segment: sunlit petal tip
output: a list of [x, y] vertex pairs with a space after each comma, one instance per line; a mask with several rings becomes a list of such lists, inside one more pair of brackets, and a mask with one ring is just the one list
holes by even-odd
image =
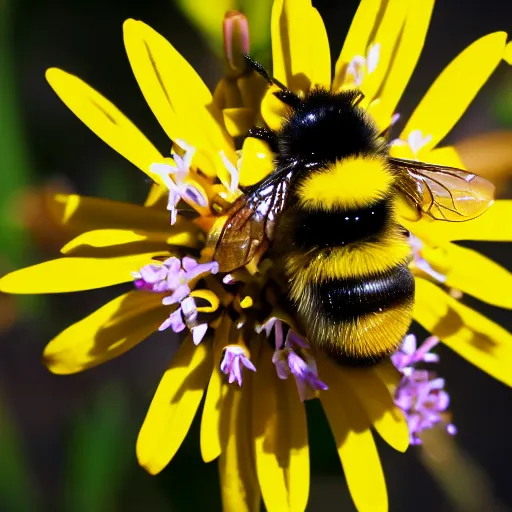
[[[459, 54], [443, 71], [431, 86], [410, 118], [399, 138], [406, 140], [411, 132], [420, 128], [424, 134], [432, 134], [432, 139], [424, 146], [423, 151], [428, 151], [437, 145], [454, 126], [503, 58], [507, 36], [506, 32], [497, 32], [486, 35], [474, 42]], [[459, 86], [461, 82], [465, 83], [463, 89]]]
[[167, 315], [166, 309], [161, 305], [159, 296], [142, 294], [137, 292], [129, 292], [109, 302], [88, 316], [64, 330], [48, 343], [43, 353], [43, 362], [54, 374], [72, 374], [100, 364], [116, 357], [130, 349], [153, 333], [161, 322]]

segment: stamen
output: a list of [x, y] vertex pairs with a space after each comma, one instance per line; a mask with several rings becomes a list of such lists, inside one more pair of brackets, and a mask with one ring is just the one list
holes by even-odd
[[160, 176], [163, 182], [169, 191], [169, 196], [167, 208], [171, 213], [171, 225], [174, 225], [177, 219], [177, 205], [181, 199], [187, 200], [201, 207], [206, 207], [208, 204], [208, 200], [202, 192], [188, 182], [187, 179], [190, 173], [190, 168], [196, 149], [180, 139], [175, 142], [186, 152], [183, 157], [174, 152], [172, 157], [176, 166], [160, 163], [153, 163], [150, 167], [150, 171]]
[[162, 304], [166, 305], [181, 304], [159, 327], [160, 332], [170, 327], [174, 332], [182, 332], [186, 327], [191, 331], [193, 340], [196, 345], [200, 343], [206, 334], [208, 327], [207, 323], [198, 324], [198, 313], [194, 298], [189, 296], [191, 292], [190, 282], [208, 273], [213, 274], [217, 273], [219, 269], [218, 263], [214, 261], [200, 264], [193, 258], [186, 256], [181, 261], [175, 257], [170, 257], [161, 264], [150, 264], [145, 266], [138, 272], [134, 272], [135, 286], [139, 289], [160, 293], [165, 292], [173, 292], [162, 299]]
[[228, 381], [231, 385], [235, 380], [239, 386], [242, 386], [242, 370], [244, 367], [251, 371], [255, 372], [256, 368], [250, 360], [249, 354], [246, 348], [239, 345], [228, 345], [223, 349], [224, 353], [224, 356], [220, 366], [221, 371], [228, 376]]
[[328, 389], [327, 385], [319, 379], [315, 360], [308, 350], [309, 346], [306, 341], [290, 329], [283, 344], [282, 321], [275, 319], [271, 319], [267, 324], [265, 329], [268, 337], [273, 326], [274, 329], [275, 343], [275, 349], [272, 360], [276, 368], [277, 375], [281, 379], [287, 379], [290, 374], [294, 377], [299, 395], [302, 401], [315, 398], [317, 391]]

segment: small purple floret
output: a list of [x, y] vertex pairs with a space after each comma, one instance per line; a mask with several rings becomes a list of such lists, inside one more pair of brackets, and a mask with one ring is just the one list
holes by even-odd
[[438, 338], [431, 336], [418, 348], [415, 335], [408, 335], [404, 339], [399, 351], [391, 357], [395, 366], [403, 373], [403, 377], [397, 389], [395, 396], [395, 403], [405, 413], [409, 429], [410, 443], [414, 445], [421, 444], [420, 433], [439, 424], [444, 424], [448, 433], [453, 435], [458, 431], [454, 425], [445, 421], [448, 416], [447, 410], [450, 402], [450, 397], [444, 389], [445, 383], [444, 379], [438, 377], [435, 373], [425, 369], [418, 369], [413, 366], [418, 363], [431, 363], [439, 361], [439, 356], [429, 352], [439, 342]]
[[283, 330], [282, 321], [272, 317], [267, 323], [263, 325], [261, 331], [264, 330], [268, 338], [273, 328], [275, 341], [275, 350], [272, 359], [276, 369], [277, 374], [280, 379], [287, 379], [290, 374], [294, 377], [300, 398], [302, 401], [315, 398], [316, 391], [328, 389], [327, 385], [319, 379], [315, 359], [309, 352], [309, 346], [305, 340], [289, 328], [285, 341], [283, 338]]
[[242, 370], [244, 367], [255, 372], [256, 368], [249, 358], [246, 349], [238, 345], [230, 345], [224, 348], [224, 356], [220, 366], [221, 371], [228, 376], [228, 381], [231, 385], [235, 380], [239, 386], [242, 386]]

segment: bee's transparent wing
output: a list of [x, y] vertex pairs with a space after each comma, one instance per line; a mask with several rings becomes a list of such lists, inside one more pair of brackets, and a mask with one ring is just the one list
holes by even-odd
[[229, 272], [250, 262], [264, 242], [272, 239], [277, 217], [284, 207], [288, 192], [291, 176], [290, 172], [284, 177], [274, 173], [255, 186], [246, 194], [237, 200], [227, 212], [228, 217], [222, 229], [215, 248], [213, 259], [218, 262], [221, 272]]
[[482, 214], [493, 204], [495, 186], [485, 179], [474, 174], [460, 169], [414, 161], [395, 158], [390, 158], [389, 162], [398, 174], [397, 187], [404, 194], [425, 214], [435, 219], [455, 222], [469, 220]]

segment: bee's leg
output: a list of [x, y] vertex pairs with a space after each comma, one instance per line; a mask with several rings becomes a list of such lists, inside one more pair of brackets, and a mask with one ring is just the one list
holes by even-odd
[[301, 100], [298, 96], [289, 89], [281, 82], [275, 78], [270, 76], [266, 69], [264, 68], [262, 64], [258, 62], [253, 59], [249, 55], [245, 54], [244, 57], [249, 66], [271, 84], [278, 86], [281, 90], [274, 93], [280, 100], [294, 108], [298, 106]]
[[277, 138], [274, 132], [269, 129], [261, 127], [253, 127], [248, 131], [248, 136], [256, 138], [265, 142], [269, 145], [270, 149], [275, 153], [279, 152], [278, 151], [278, 147]]
[[300, 105], [301, 99], [295, 93], [288, 89], [284, 89], [279, 91], [274, 92], [274, 94], [279, 100], [295, 109]]

